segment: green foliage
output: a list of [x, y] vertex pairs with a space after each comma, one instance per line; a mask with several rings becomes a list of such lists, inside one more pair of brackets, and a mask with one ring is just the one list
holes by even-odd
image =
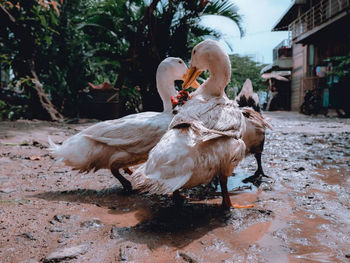
[[[20, 8], [15, 7], [17, 0], [10, 1], [14, 6], [9, 5], [7, 1], [1, 1], [0, 3], [4, 5], [17, 22], [8, 21], [7, 26], [0, 31], [0, 52], [6, 60], [2, 60], [3, 66], [12, 68], [14, 73], [13, 83], [23, 78], [33, 78], [31, 65], [33, 60], [34, 65], [34, 69], [44, 87], [46, 92], [50, 95], [55, 105], [66, 115], [76, 115], [82, 100], [82, 90], [87, 86], [87, 82], [93, 79], [89, 70], [88, 56], [84, 52], [86, 45], [85, 36], [77, 26], [83, 19], [82, 15], [86, 7], [81, 0], [60, 1], [61, 5], [54, 1], [48, 1], [49, 5], [43, 1], [36, 1], [32, 0], [20, 1]], [[31, 97], [34, 103], [39, 104], [38, 100], [34, 101], [36, 97], [35, 92], [32, 88], [24, 83], [25, 93]], [[58, 8], [54, 8], [57, 4]]]
[[334, 75], [336, 75], [340, 77], [350, 77], [350, 54], [349, 54], [345, 56], [339, 56], [333, 57], [327, 60], [327, 61], [332, 63], [332, 69], [330, 73], [329, 71], [329, 74]]
[[189, 60], [193, 46], [208, 36], [219, 38], [221, 34], [210, 28], [205, 27], [200, 24], [201, 16], [216, 15], [225, 16], [236, 23], [243, 35], [243, 30], [241, 26], [241, 18], [238, 14], [235, 6], [229, 1], [216, 0], [205, 4], [200, 1], [186, 1], [182, 0], [174, 1], [151, 1], [149, 5], [144, 1], [135, 1], [119, 0], [117, 1], [105, 1], [91, 2], [91, 6], [85, 20], [80, 26], [84, 31], [90, 44], [89, 48], [90, 62], [95, 68], [95, 74], [99, 75], [113, 83], [119, 88], [123, 87], [121, 91], [122, 99], [134, 108], [138, 108], [140, 102], [135, 93], [135, 87], [139, 87], [144, 110], [161, 110], [161, 105], [155, 83], [155, 73], [158, 65], [165, 57], [174, 56]]
[[[255, 91], [261, 90], [265, 90], [266, 86], [260, 76], [260, 72], [262, 68], [266, 66], [266, 65], [255, 62], [250, 57], [246, 56], [241, 56], [237, 54], [232, 54], [234, 55], [230, 55], [231, 66], [232, 68], [231, 81], [228, 87], [232, 89], [236, 85], [240, 90], [248, 77], [252, 81], [253, 87]], [[232, 93], [231, 96], [232, 98]]]
[[[140, 110], [141, 101], [144, 110], [161, 110], [161, 104], [156, 90], [155, 75], [158, 64], [167, 56], [177, 56], [189, 60], [192, 47], [207, 37], [220, 38], [220, 33], [210, 28], [202, 26], [200, 22], [203, 16], [216, 15], [223, 16], [235, 22], [243, 35], [241, 19], [234, 4], [227, 0], [216, 0], [212, 1], [196, 0], [192, 1], [182, 0], [173, 1], [157, 0], [105, 0], [101, 1], [85, 0], [44, 1], [40, 0], [0, 0], [0, 3], [15, 20], [14, 22], [4, 13], [0, 13], [0, 50], [2, 66], [13, 69], [14, 75], [13, 83], [17, 83], [22, 79], [32, 79], [34, 70], [56, 107], [67, 116], [78, 115], [80, 106], [84, 101], [84, 91], [89, 81], [97, 84], [108, 81], [120, 90], [121, 101], [126, 113]], [[30, 81], [21, 83], [31, 102], [31, 111], [38, 102]]]
[[83, 0], [71, 0], [65, 1], [61, 8], [61, 12], [56, 29], [57, 33], [52, 36], [52, 43], [39, 51], [40, 54], [37, 59], [38, 69], [38, 73], [46, 90], [51, 96], [53, 101], [66, 116], [73, 116], [79, 114], [79, 108], [83, 102], [83, 91], [87, 86], [88, 81], [94, 81], [92, 66], [89, 63], [89, 58], [85, 51], [88, 46], [84, 33], [80, 30], [79, 25], [83, 19], [82, 15], [86, 9], [86, 7]]
[[27, 110], [28, 106], [26, 105], [11, 105], [2, 100], [0, 100], [0, 121], [5, 120], [11, 120], [20, 118], [24, 113]]

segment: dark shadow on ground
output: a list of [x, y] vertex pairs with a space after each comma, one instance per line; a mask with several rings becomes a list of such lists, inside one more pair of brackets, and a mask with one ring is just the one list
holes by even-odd
[[[127, 213], [134, 211], [140, 211], [140, 213], [135, 213], [135, 217], [141, 222], [136, 225], [131, 227], [112, 227], [111, 234], [111, 238], [123, 241], [129, 241], [140, 244], [146, 244], [151, 250], [165, 245], [180, 248], [185, 247], [194, 240], [198, 239], [215, 229], [230, 224], [238, 211], [234, 210], [229, 211], [225, 211], [217, 204], [196, 203], [192, 201], [204, 196], [195, 195], [191, 198], [191, 202], [186, 201], [183, 206], [176, 206], [172, 201], [171, 197], [167, 196], [159, 196], [133, 193], [128, 196], [119, 186], [107, 189], [99, 190], [81, 189], [66, 191], [47, 192], [30, 196], [50, 201], [62, 201], [93, 204], [110, 209], [107, 213], [117, 215]], [[248, 209], [242, 213], [246, 220], [253, 218], [262, 213], [259, 209]], [[212, 190], [206, 190], [212, 193], [211, 196], [217, 197], [221, 195]], [[141, 210], [148, 210], [146, 219]], [[242, 217], [241, 213], [238, 217]], [[210, 198], [210, 195], [205, 198]]]
[[233, 209], [229, 211], [225, 211], [217, 205], [213, 204], [207, 204], [189, 203], [180, 208], [174, 206], [156, 207], [152, 207], [152, 219], [143, 222], [133, 227], [124, 228], [112, 227], [111, 238], [134, 242], [140, 244], [146, 244], [151, 249], [155, 249], [164, 245], [180, 249], [199, 239], [208, 233], [218, 228], [224, 227], [228, 225], [236, 225], [237, 220], [241, 224], [253, 221], [260, 217], [271, 217], [272, 211], [257, 209], [243, 209], [240, 211]]

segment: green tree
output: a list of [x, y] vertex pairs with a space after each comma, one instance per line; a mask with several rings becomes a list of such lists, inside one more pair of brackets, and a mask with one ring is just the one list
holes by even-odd
[[232, 88], [236, 86], [240, 89], [248, 77], [252, 81], [253, 87], [255, 91], [261, 90], [265, 90], [266, 86], [261, 78], [260, 73], [261, 69], [267, 65], [261, 64], [254, 61], [248, 56], [241, 56], [237, 54], [231, 54], [230, 57], [231, 65], [232, 69], [231, 80], [229, 87]]
[[[84, 12], [87, 7], [83, 0], [58, 1], [35, 1], [31, 0], [21, 1], [1, 1], [2, 20], [5, 26], [1, 28], [0, 37], [2, 58], [7, 58], [8, 66], [13, 69], [16, 81], [22, 81], [23, 87], [30, 100], [30, 109], [33, 117], [57, 119], [63, 118], [60, 112], [67, 116], [72, 115], [77, 115], [82, 96], [82, 91], [87, 85], [87, 81], [94, 79], [89, 72], [87, 56], [84, 52], [86, 44], [84, 33], [76, 26], [82, 21]], [[50, 116], [43, 115], [42, 105], [49, 112]], [[57, 112], [51, 101], [60, 110]]]
[[0, 42], [1, 60], [7, 62], [13, 70], [16, 80], [20, 81], [26, 89], [25, 91], [29, 98], [31, 106], [31, 110], [35, 113], [42, 111], [40, 105], [46, 109], [52, 119], [57, 120], [63, 117], [53, 105], [42, 84], [37, 73], [38, 69], [37, 61], [40, 56], [39, 51], [51, 43], [53, 35], [55, 32], [54, 27], [57, 23], [57, 17], [59, 14], [58, 3], [54, 1], [47, 2], [30, 0], [20, 1], [6, 1], [0, 0], [0, 24], [2, 25], [0, 29]]
[[[161, 101], [156, 90], [155, 73], [158, 65], [166, 56], [176, 56], [189, 59], [192, 47], [205, 37], [220, 37], [220, 33], [211, 28], [205, 27], [200, 24], [201, 17], [208, 15], [217, 15], [227, 17], [236, 23], [242, 35], [243, 31], [241, 24], [241, 18], [237, 11], [236, 6], [229, 1], [218, 0], [214, 1], [197, 0], [193, 1], [168, 1], [154, 0], [147, 4], [148, 1], [107, 0], [93, 3], [91, 11], [82, 27], [90, 39], [92, 56], [93, 63], [99, 64], [104, 63], [105, 74], [120, 91], [121, 96], [124, 100], [123, 105], [128, 100], [128, 96], [138, 94], [134, 91], [139, 88], [142, 100], [143, 110], [161, 110]], [[112, 72], [118, 72], [113, 77]]]
[[217, 0], [213, 1], [199, 0], [188, 1], [182, 0], [105, 0], [101, 1], [85, 0], [54, 1], [50, 0], [0, 0], [0, 46], [1, 62], [12, 68], [15, 76], [15, 82], [20, 84], [30, 101], [30, 108], [33, 117], [41, 117], [42, 107], [49, 113], [47, 117], [56, 120], [62, 118], [61, 112], [67, 115], [77, 115], [83, 97], [82, 92], [88, 82], [108, 80], [118, 89], [122, 99], [121, 104], [134, 111], [142, 99], [143, 110], [161, 110], [161, 102], [156, 90], [155, 73], [158, 65], [166, 56], [178, 56], [189, 60], [192, 47], [205, 37], [221, 37], [219, 33], [200, 24], [201, 17], [208, 15], [218, 15], [227, 17], [236, 23], [242, 34], [241, 19], [235, 6], [228, 0]]

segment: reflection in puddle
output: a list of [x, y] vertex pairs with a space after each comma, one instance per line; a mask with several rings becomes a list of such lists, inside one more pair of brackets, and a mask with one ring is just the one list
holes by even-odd
[[[240, 169], [236, 169], [234, 174], [228, 178], [228, 182], [227, 184], [229, 192], [236, 192], [234, 193], [241, 192], [256, 192], [260, 185], [264, 182], [269, 183], [269, 182], [265, 177], [248, 174], [247, 175], [247, 171]], [[217, 191], [221, 193], [221, 189], [219, 184], [217, 190]]]

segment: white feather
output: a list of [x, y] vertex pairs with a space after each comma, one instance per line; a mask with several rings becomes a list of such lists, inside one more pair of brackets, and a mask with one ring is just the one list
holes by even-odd
[[149, 151], [153, 148], [167, 130], [170, 123], [173, 117], [170, 99], [171, 96], [176, 96], [176, 91], [174, 87], [174, 81], [182, 78], [188, 69], [185, 64], [180, 58], [166, 58], [159, 66], [157, 72], [157, 88], [163, 101], [164, 112], [146, 112], [127, 116], [119, 119], [101, 122], [86, 129], [64, 141], [62, 145], [56, 145], [51, 141], [50, 151], [55, 155], [57, 159], [62, 160], [65, 164], [81, 171], [87, 171], [108, 168], [118, 169], [141, 163], [147, 160]]
[[136, 170], [131, 178], [133, 188], [157, 194], [166, 194], [182, 188], [190, 188], [201, 184], [208, 183], [217, 175], [230, 176], [234, 168], [245, 155], [245, 145], [241, 138], [245, 130], [245, 122], [241, 111], [234, 102], [228, 100], [223, 91], [230, 79], [230, 62], [228, 56], [215, 41], [207, 40], [195, 46], [197, 53], [193, 53], [191, 61], [192, 71], [210, 69], [210, 78], [193, 93], [192, 99], [185, 104], [174, 118], [169, 126], [169, 130], [165, 134], [160, 141], [152, 150], [146, 163]]

